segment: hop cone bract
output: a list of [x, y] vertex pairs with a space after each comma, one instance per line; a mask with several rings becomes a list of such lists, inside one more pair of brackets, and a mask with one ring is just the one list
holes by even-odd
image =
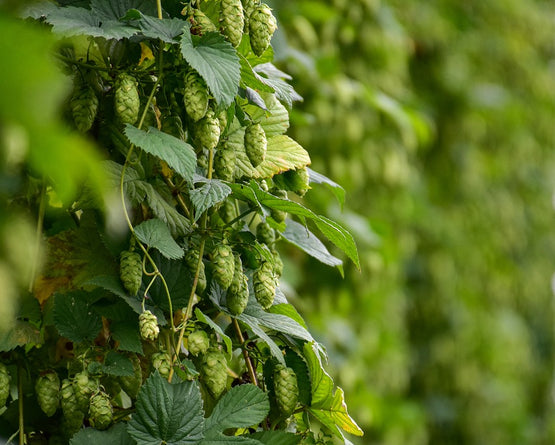
[[110, 402], [109, 396], [103, 392], [99, 392], [90, 398], [89, 417], [89, 421], [91, 426], [99, 430], [105, 430], [111, 425], [113, 418], [113, 408]]
[[193, 356], [198, 356], [206, 353], [209, 348], [210, 344], [208, 336], [206, 332], [202, 330], [197, 330], [189, 334], [187, 341], [187, 348]]
[[153, 354], [151, 358], [152, 363], [152, 367], [157, 370], [163, 378], [168, 379], [171, 368], [171, 359], [170, 355], [166, 352], [158, 352]]
[[157, 319], [155, 315], [151, 311], [147, 310], [140, 314], [139, 319], [139, 325], [141, 337], [145, 340], [153, 341], [157, 338], [159, 333], [159, 329]]

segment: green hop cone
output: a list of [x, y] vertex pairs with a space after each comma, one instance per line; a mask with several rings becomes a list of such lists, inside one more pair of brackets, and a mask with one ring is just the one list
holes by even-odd
[[139, 253], [132, 251], [123, 251], [120, 255], [120, 278], [125, 288], [131, 296], [135, 296], [137, 293], [140, 287], [142, 279], [142, 259]]
[[133, 375], [129, 376], [122, 376], [119, 378], [119, 382], [122, 388], [125, 392], [130, 398], [135, 399], [138, 395], [138, 393], [142, 384], [142, 370], [140, 361], [139, 357], [135, 354], [131, 354], [129, 357], [133, 365]]
[[262, 3], [253, 10], [249, 17], [249, 30], [251, 47], [256, 56], [261, 56], [270, 44], [271, 39], [277, 27], [277, 23], [271, 9], [267, 5]]
[[215, 349], [206, 353], [203, 357], [200, 369], [200, 376], [208, 391], [215, 399], [219, 398], [225, 390], [227, 385], [227, 362], [224, 354], [220, 351]]
[[222, 34], [226, 36], [229, 42], [236, 48], [241, 42], [243, 32], [244, 24], [243, 8], [241, 0], [221, 0], [220, 7], [220, 21]]
[[248, 304], [249, 297], [248, 280], [246, 275], [241, 271], [238, 277], [238, 280], [240, 284], [238, 291], [232, 292], [228, 291], [226, 298], [226, 303], [229, 310], [235, 316], [239, 315], [243, 313]]
[[170, 355], [166, 352], [157, 352], [152, 355], [151, 360], [152, 365], [153, 369], [158, 371], [163, 378], [167, 379], [169, 376], [171, 368], [171, 359]]
[[217, 28], [207, 15], [199, 9], [192, 9], [189, 19], [191, 26], [191, 33], [195, 35], [201, 35], [208, 32], [218, 32]]
[[242, 284], [242, 275], [244, 275], [242, 264], [242, 261], [239, 255], [234, 255], [234, 261], [233, 278], [228, 289], [228, 293], [236, 293], [240, 292]]
[[248, 33], [249, 31], [249, 18], [252, 13], [255, 9], [259, 2], [259, 0], [242, 0], [243, 9], [244, 21], [244, 33]]
[[196, 71], [190, 70], [186, 73], [184, 81], [185, 85], [184, 96], [184, 104], [187, 114], [194, 122], [198, 122], [200, 120], [206, 115], [208, 109], [209, 97], [207, 88], [204, 80], [200, 77]]
[[223, 135], [228, 123], [228, 119], [227, 110], [222, 110], [217, 116], [220, 128], [220, 135]]
[[275, 296], [277, 281], [272, 263], [265, 261], [261, 265], [253, 274], [253, 285], [256, 299], [265, 310], [272, 306]]
[[104, 392], [99, 392], [91, 397], [89, 411], [89, 421], [91, 426], [99, 430], [105, 430], [110, 426], [113, 420], [113, 408], [110, 401], [110, 397]]
[[214, 250], [212, 254], [212, 258], [213, 276], [216, 281], [223, 289], [227, 289], [230, 285], [233, 279], [234, 271], [234, 258], [232, 248], [225, 244], [219, 244]]
[[278, 408], [283, 416], [290, 416], [293, 412], [297, 404], [299, 393], [296, 374], [294, 372], [291, 368], [281, 365], [277, 365], [274, 374], [274, 389]]
[[276, 277], [281, 277], [283, 272], [283, 262], [279, 253], [276, 249], [271, 251], [273, 258], [273, 270]]
[[137, 121], [140, 109], [140, 102], [139, 93], [137, 87], [137, 82], [134, 77], [124, 73], [117, 75], [115, 85], [114, 108], [117, 117], [119, 118], [120, 122], [124, 124], [128, 123], [132, 125]]
[[274, 229], [266, 222], [262, 222], [257, 225], [256, 230], [256, 236], [259, 241], [271, 247], [275, 242], [276, 238]]
[[70, 103], [70, 107], [76, 128], [81, 132], [85, 133], [92, 127], [98, 110], [99, 101], [93, 88], [87, 84], [76, 81]]
[[90, 377], [86, 371], [84, 371], [75, 375], [73, 381], [75, 395], [78, 406], [81, 411], [86, 412], [88, 408], [91, 395], [97, 391], [99, 386], [99, 382], [96, 378]]
[[[287, 212], [281, 210], [275, 209], [271, 209], [271, 215], [274, 220], [279, 223], [284, 222], [286, 218], [287, 214]], [[277, 197], [282, 199], [286, 199], [288, 198], [287, 193], [285, 190], [281, 190], [277, 189], [272, 191], [272, 194]]]
[[213, 150], [218, 144], [220, 136], [220, 130], [219, 121], [212, 110], [208, 110], [203, 118], [199, 120], [195, 128], [196, 139], [204, 149]]
[[163, 119], [162, 126], [162, 131], [175, 137], [183, 141], [186, 139], [185, 133], [183, 127], [182, 121], [180, 117], [174, 114], [171, 114]]
[[237, 213], [236, 208], [234, 202], [230, 199], [225, 199], [218, 211], [220, 216], [225, 223], [229, 223], [237, 217]]
[[158, 321], [155, 315], [149, 310], [146, 310], [140, 314], [139, 318], [139, 322], [140, 334], [143, 340], [154, 341], [158, 337], [159, 333]]
[[71, 436], [80, 429], [83, 423], [84, 417], [83, 411], [79, 408], [73, 385], [68, 379], [64, 379], [60, 391], [60, 399], [63, 415], [63, 428], [65, 434]]
[[265, 132], [263, 128], [260, 124], [256, 123], [248, 125], [245, 130], [244, 141], [245, 149], [247, 156], [253, 167], [256, 167], [264, 161], [267, 148], [267, 140]]
[[60, 380], [56, 372], [50, 371], [45, 374], [40, 376], [35, 383], [35, 390], [37, 397], [38, 404], [47, 417], [53, 416], [59, 406], [60, 386]]
[[[199, 262], [199, 251], [196, 249], [189, 249], [186, 254], [184, 259], [185, 263], [191, 274], [194, 278]], [[198, 294], [202, 294], [206, 290], [207, 282], [204, 262], [201, 261], [200, 264], [199, 273], [196, 291]]]
[[222, 144], [217, 151], [214, 160], [214, 170], [218, 178], [227, 181], [231, 182], [234, 180], [234, 176], [236, 163], [236, 153], [232, 148], [228, 148], [226, 144]]
[[301, 168], [297, 170], [290, 170], [283, 173], [287, 189], [292, 191], [301, 197], [303, 197], [310, 188], [310, 181], [308, 171], [306, 168]]
[[202, 355], [206, 353], [210, 345], [210, 341], [206, 332], [202, 330], [195, 330], [188, 336], [187, 343], [187, 349], [193, 356], [197, 356]]
[[0, 362], [0, 408], [4, 406], [6, 403], [10, 393], [10, 383], [11, 377], [8, 371], [6, 366]]

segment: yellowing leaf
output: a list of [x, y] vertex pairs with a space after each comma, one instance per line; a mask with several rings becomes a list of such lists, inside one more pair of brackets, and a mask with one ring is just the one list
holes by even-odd
[[143, 64], [145, 60], [149, 61], [151, 60], [155, 60], [155, 56], [153, 54], [151, 49], [144, 42], [140, 42], [141, 52], [141, 56], [139, 61], [139, 65]]

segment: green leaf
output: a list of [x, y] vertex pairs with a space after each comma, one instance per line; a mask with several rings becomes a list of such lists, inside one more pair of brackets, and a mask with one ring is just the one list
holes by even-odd
[[312, 395], [312, 387], [310, 375], [307, 363], [301, 355], [292, 349], [288, 348], [285, 354], [285, 359], [287, 366], [293, 369], [296, 374], [299, 392], [299, 396], [298, 401], [305, 406], [311, 405]]
[[[169, 260], [156, 252], [152, 252], [151, 256], [157, 265], [160, 272], [164, 278], [174, 307], [186, 307], [188, 302], [192, 286], [192, 275], [183, 260]], [[150, 288], [149, 295], [153, 303], [157, 306], [168, 311], [169, 307], [168, 298], [165, 286], [161, 279], [156, 279]]]
[[54, 318], [55, 326], [61, 335], [74, 342], [91, 341], [96, 337], [102, 327], [102, 322], [100, 316], [94, 311], [90, 302], [87, 298], [87, 293], [79, 291], [63, 294], [56, 294], [54, 302]]
[[134, 371], [132, 362], [125, 356], [114, 351], [109, 351], [106, 355], [104, 362], [103, 369], [103, 373], [115, 376], [129, 376], [133, 375]]
[[184, 253], [183, 249], [175, 242], [166, 224], [159, 219], [154, 218], [143, 222], [134, 228], [137, 239], [151, 247], [158, 249], [162, 255], [169, 259], [178, 259], [183, 257]]
[[308, 331], [308, 328], [305, 321], [292, 304], [286, 303], [278, 303], [280, 304], [275, 304], [270, 307], [267, 311], [276, 314], [280, 314], [288, 317], [292, 319]]
[[241, 67], [241, 84], [246, 88], [250, 87], [252, 89], [260, 92], [261, 91], [272, 93], [274, 92], [273, 88], [267, 85], [259, 79], [260, 76], [254, 72], [252, 67], [248, 60], [241, 54], [239, 54], [240, 63]]
[[195, 221], [199, 219], [203, 212], [204, 212], [215, 205], [225, 200], [225, 199], [231, 192], [231, 188], [220, 180], [216, 179], [206, 180], [204, 184], [199, 188], [190, 190], [189, 194], [192, 203], [195, 208]]
[[255, 426], [264, 420], [268, 413], [270, 406], [267, 394], [255, 385], [249, 384], [244, 384], [232, 388], [219, 400], [212, 413], [205, 423], [205, 436], [208, 438], [229, 428], [244, 428]]
[[231, 355], [232, 351], [232, 343], [231, 339], [222, 329], [219, 325], [214, 322], [211, 318], [206, 316], [199, 308], [195, 308], [195, 313], [196, 317], [199, 321], [209, 325], [223, 340], [226, 346], [227, 353]]
[[69, 445], [89, 445], [93, 444], [112, 445], [135, 445], [136, 443], [127, 432], [127, 424], [124, 422], [119, 422], [107, 430], [103, 431], [91, 428], [80, 429], [70, 440]]
[[41, 338], [40, 332], [36, 327], [25, 321], [15, 320], [8, 330], [3, 331], [2, 335], [0, 335], [0, 352], [3, 352], [12, 350], [19, 346], [24, 346], [29, 345], [40, 344], [43, 342]]
[[151, 445], [164, 443], [169, 444], [196, 445], [203, 439], [204, 421], [201, 396], [197, 382], [188, 381], [171, 384], [161, 377], [158, 372], [154, 372], [141, 387], [136, 404], [136, 409], [128, 425], [128, 432], [136, 440], [138, 445]]
[[293, 101], [301, 101], [302, 97], [297, 93], [291, 85], [287, 83], [284, 79], [291, 80], [291, 76], [279, 70], [271, 63], [266, 63], [255, 66], [253, 69], [259, 80], [266, 85], [271, 87], [275, 92], [278, 99], [285, 102], [290, 109]]
[[345, 190], [341, 186], [325, 176], [307, 167], [308, 174], [309, 172], [310, 183], [323, 184], [327, 186], [333, 192], [341, 207], [343, 207], [345, 200]]
[[287, 222], [286, 230], [281, 234], [285, 240], [298, 247], [305, 252], [316, 259], [325, 264], [334, 267], [338, 267], [342, 271], [342, 261], [329, 253], [329, 252], [323, 243], [311, 232], [303, 225], [289, 219]]
[[202, 37], [191, 35], [190, 30], [190, 26], [186, 25], [183, 29], [183, 35], [181, 41], [181, 51], [184, 58], [199, 74], [205, 81], [214, 98], [218, 104], [226, 107], [230, 105], [236, 96], [240, 80], [240, 64], [238, 55], [233, 47], [221, 34], [214, 32], [205, 33]]
[[177, 37], [183, 33], [183, 29], [184, 21], [178, 18], [166, 19], [160, 19], [142, 15], [140, 22], [140, 30], [144, 36], [155, 39], [159, 39], [167, 43], [177, 43]]
[[193, 175], [196, 169], [196, 156], [192, 147], [185, 142], [175, 137], [160, 131], [153, 127], [149, 127], [147, 131], [143, 131], [129, 124], [126, 124], [125, 133], [131, 143], [139, 147], [148, 153], [164, 161], [174, 170], [192, 185]]
[[125, 351], [134, 352], [140, 354], [144, 353], [138, 327], [138, 319], [134, 318], [125, 322], [121, 321], [112, 322], [110, 325], [110, 330], [113, 337], [118, 343], [118, 349]]
[[118, 21], [126, 15], [129, 10], [134, 9], [151, 16], [156, 16], [157, 12], [155, 3], [150, 0], [91, 0], [91, 9], [102, 21], [111, 20]]
[[301, 435], [287, 432], [279, 430], [275, 431], [263, 431], [257, 432], [248, 436], [249, 437], [257, 440], [265, 445], [297, 445], [301, 441], [302, 437]]
[[339, 438], [344, 438], [338, 428], [338, 427], [353, 435], [362, 436], [363, 432], [353, 419], [348, 414], [344, 398], [344, 394], [341, 388], [336, 388], [334, 394], [334, 384], [332, 379], [324, 369], [318, 352], [314, 343], [306, 342], [303, 348], [303, 353], [309, 367], [312, 385], [312, 400], [309, 411], [332, 432]]
[[289, 114], [286, 108], [271, 94], [262, 94], [267, 110], [262, 109], [258, 107], [249, 106], [245, 107], [246, 111], [254, 122], [260, 123], [264, 130], [267, 138], [282, 135], [289, 129]]

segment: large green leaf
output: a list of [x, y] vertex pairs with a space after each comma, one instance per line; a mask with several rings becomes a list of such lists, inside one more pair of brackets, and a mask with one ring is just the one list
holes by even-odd
[[137, 238], [142, 242], [146, 244], [150, 247], [156, 248], [164, 256], [169, 259], [178, 259], [184, 256], [184, 250], [175, 242], [166, 224], [159, 219], [154, 218], [143, 222], [134, 228]]
[[353, 419], [349, 416], [345, 402], [342, 388], [335, 388], [333, 381], [329, 374], [325, 371], [315, 344], [308, 342], [304, 346], [303, 351], [310, 373], [312, 388], [312, 400], [309, 409], [310, 413], [315, 417], [339, 438], [344, 438], [338, 428], [338, 427], [353, 435], [362, 436], [363, 432]]
[[287, 241], [301, 249], [311, 256], [323, 263], [333, 267], [339, 267], [341, 271], [343, 262], [341, 260], [330, 254], [324, 244], [311, 232], [306, 227], [301, 224], [289, 219], [287, 222], [286, 230], [280, 234]]
[[278, 430], [276, 431], [263, 431], [257, 432], [248, 436], [261, 442], [265, 445], [297, 445], [301, 441], [302, 437], [301, 435], [287, 432], [285, 431]]
[[136, 445], [136, 443], [127, 432], [127, 424], [124, 422], [119, 422], [107, 430], [102, 431], [92, 428], [87, 428], [79, 430], [70, 440], [69, 445], [89, 445], [93, 444], [112, 445]]
[[333, 193], [339, 202], [340, 205], [343, 206], [345, 201], [345, 189], [324, 175], [317, 172], [307, 167], [308, 174], [309, 172], [310, 183], [323, 184], [329, 188], [330, 188]]
[[167, 19], [160, 19], [142, 15], [140, 22], [140, 27], [142, 34], [148, 37], [161, 40], [167, 43], [178, 43], [177, 37], [182, 34], [183, 30], [184, 21], [177, 18]]
[[103, 21], [110, 20], [118, 21], [123, 18], [130, 9], [134, 9], [151, 16], [156, 16], [157, 12], [155, 3], [150, 0], [91, 0], [90, 5], [93, 12]]
[[292, 86], [285, 81], [293, 79], [289, 75], [276, 68], [272, 63], [265, 63], [255, 66], [253, 69], [258, 80], [270, 87], [275, 91], [277, 98], [286, 103], [290, 109], [293, 101], [299, 101], [303, 98], [296, 92]]
[[100, 316], [93, 310], [92, 305], [86, 292], [78, 291], [65, 294], [56, 294], [54, 302], [54, 319], [55, 325], [60, 334], [65, 337], [74, 342], [91, 341], [96, 337], [102, 327], [102, 322]]
[[205, 180], [205, 183], [199, 188], [190, 190], [189, 194], [192, 203], [195, 208], [195, 220], [198, 220], [202, 214], [204, 212], [215, 205], [225, 200], [225, 199], [231, 192], [231, 188], [220, 180], [216, 179]]
[[141, 130], [127, 123], [125, 133], [131, 143], [139, 147], [148, 153], [161, 159], [165, 162], [188, 182], [192, 183], [193, 177], [196, 167], [196, 156], [192, 147], [185, 142], [169, 134], [160, 131], [153, 127], [149, 127], [147, 131]]
[[240, 64], [238, 55], [233, 47], [221, 34], [213, 32], [206, 33], [202, 37], [191, 35], [189, 24], [183, 28], [183, 35], [181, 41], [181, 51], [184, 58], [200, 75], [205, 80], [208, 87], [214, 98], [219, 105], [229, 106], [234, 99], [238, 90], [240, 79]]
[[125, 356], [114, 351], [109, 351], [106, 355], [102, 369], [103, 373], [115, 376], [130, 376], [134, 374], [133, 365], [129, 359]]
[[289, 127], [289, 114], [287, 110], [275, 96], [271, 94], [262, 94], [262, 97], [266, 106], [267, 110], [264, 110], [259, 107], [247, 106], [246, 110], [253, 121], [260, 123], [264, 130], [267, 138], [284, 134]]
[[164, 444], [197, 445], [204, 435], [204, 420], [201, 395], [197, 382], [189, 381], [170, 384], [160, 376], [158, 372], [154, 372], [141, 387], [136, 404], [135, 411], [128, 425], [128, 432], [136, 440], [138, 445], [154, 445]]

